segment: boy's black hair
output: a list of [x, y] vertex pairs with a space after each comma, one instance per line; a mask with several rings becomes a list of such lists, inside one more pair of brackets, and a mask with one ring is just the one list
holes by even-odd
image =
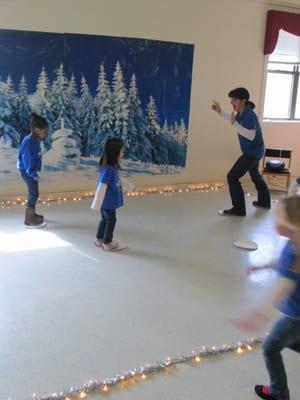
[[246, 105], [253, 109], [255, 108], [255, 104], [251, 101], [249, 101], [250, 97], [249, 91], [245, 88], [241, 87], [231, 90], [228, 94], [228, 97], [242, 100], [246, 100]]
[[102, 157], [100, 159], [99, 163], [99, 167], [101, 168], [105, 165], [109, 165], [115, 167], [119, 169], [121, 168], [119, 162], [119, 156], [121, 151], [124, 146], [124, 143], [120, 140], [116, 138], [112, 138], [108, 139], [105, 145]]
[[34, 131], [34, 129], [43, 129], [48, 128], [48, 124], [47, 120], [43, 117], [40, 116], [35, 113], [32, 113], [30, 117], [30, 123], [31, 131]]

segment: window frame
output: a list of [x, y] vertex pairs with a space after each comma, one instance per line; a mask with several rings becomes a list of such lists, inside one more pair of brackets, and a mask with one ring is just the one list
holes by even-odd
[[[299, 81], [300, 71], [300, 62], [275, 61], [268, 60], [267, 63], [266, 73], [265, 88], [265, 94], [264, 103], [265, 105], [266, 93], [266, 87], [267, 77], [269, 73], [287, 75], [292, 75], [292, 92], [290, 98], [289, 110], [289, 114], [288, 118], [270, 117], [264, 117], [264, 106], [263, 109], [263, 120], [267, 122], [268, 121], [278, 121], [282, 122], [286, 121], [290, 122], [294, 121], [298, 122], [300, 121], [300, 117], [296, 118], [296, 107], [298, 90], [300, 91]], [[278, 69], [274, 70], [270, 70], [268, 66], [271, 64], [294, 65], [294, 71], [286, 71]]]

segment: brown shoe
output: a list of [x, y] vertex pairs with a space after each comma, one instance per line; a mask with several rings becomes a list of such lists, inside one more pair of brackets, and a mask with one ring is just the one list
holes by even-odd
[[35, 217], [43, 222], [44, 222], [44, 216], [36, 213], [34, 209], [34, 215]]
[[25, 219], [24, 224], [26, 228], [40, 228], [46, 225], [44, 221], [39, 218], [38, 219], [35, 215], [35, 210], [32, 208], [26, 208], [25, 213]]

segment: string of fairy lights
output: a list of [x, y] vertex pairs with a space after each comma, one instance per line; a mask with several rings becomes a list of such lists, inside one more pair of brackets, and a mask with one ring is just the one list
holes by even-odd
[[[175, 194], [194, 192], [199, 192], [204, 193], [225, 191], [226, 187], [224, 183], [217, 182], [215, 183], [203, 183], [191, 184], [159, 186], [155, 186], [140, 188], [130, 192], [125, 192], [125, 197], [142, 197], [147, 195], [156, 194], [166, 197], [170, 197]], [[56, 203], [60, 204], [68, 202], [79, 202], [83, 200], [92, 199], [96, 193], [91, 191], [85, 191], [87, 192], [65, 193], [64, 194], [60, 193], [48, 195], [40, 195], [39, 204], [48, 205], [48, 206], [52, 203]], [[0, 207], [3, 209], [19, 205], [23, 206], [26, 204], [26, 200], [25, 196], [19, 196], [11, 199], [0, 200]], [[253, 197], [256, 195], [252, 192], [247, 190], [245, 194], [248, 197]], [[277, 203], [278, 199], [273, 199], [271, 203]]]
[[[201, 183], [193, 184], [154, 186], [137, 189], [133, 191], [129, 192], [125, 192], [126, 197], [139, 197], [152, 194], [158, 194], [164, 196], [171, 196], [176, 193], [185, 193], [199, 191], [197, 192], [202, 192], [219, 191], [225, 188], [224, 183], [215, 182], [217, 183]], [[74, 194], [74, 192], [70, 193], [46, 195], [42, 194], [38, 202], [43, 205], [48, 204], [55, 202], [62, 203], [71, 201], [76, 202], [92, 198], [95, 193], [91, 191], [86, 192], [81, 192], [81, 194]], [[5, 208], [10, 207], [18, 205], [25, 205], [25, 196], [19, 196], [12, 199], [7, 199], [0, 201], [0, 207]]]
[[262, 343], [263, 338], [251, 338], [245, 341], [232, 344], [224, 344], [219, 347], [213, 346], [209, 347], [203, 346], [198, 350], [194, 350], [186, 354], [181, 354], [173, 358], [169, 357], [159, 362], [143, 365], [137, 368], [125, 371], [113, 377], [98, 381], [93, 379], [84, 384], [80, 387], [72, 387], [66, 390], [57, 393], [53, 392], [40, 396], [33, 394], [32, 400], [65, 400], [84, 399], [93, 394], [106, 395], [114, 388], [124, 388], [142, 382], [152, 375], [165, 372], [170, 373], [175, 366], [179, 364], [196, 363], [201, 363], [205, 358], [222, 355], [228, 353], [234, 353], [238, 355], [252, 351], [254, 347]]

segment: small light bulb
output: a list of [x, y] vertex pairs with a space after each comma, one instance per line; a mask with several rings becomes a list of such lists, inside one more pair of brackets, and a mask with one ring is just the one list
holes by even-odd
[[201, 359], [198, 355], [195, 359], [196, 362], [200, 362], [201, 360]]
[[144, 373], [142, 376], [142, 379], [146, 379], [146, 375]]
[[107, 385], [104, 385], [102, 389], [103, 392], [108, 392], [108, 388]]
[[243, 349], [239, 347], [237, 350], [238, 355], [239, 354], [243, 353]]
[[248, 344], [247, 348], [250, 352], [252, 349], [253, 348], [249, 345]]
[[85, 394], [87, 393], [81, 392], [79, 396], [79, 397], [83, 399], [84, 398], [88, 395]]

